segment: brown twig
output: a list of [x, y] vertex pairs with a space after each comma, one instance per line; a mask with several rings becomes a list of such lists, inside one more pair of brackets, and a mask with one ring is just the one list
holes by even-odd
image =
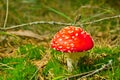
[[0, 30], [5, 30], [12, 29], [25, 26], [32, 25], [41, 24], [45, 24], [58, 25], [64, 25], [68, 26], [73, 24], [69, 23], [65, 23], [52, 21], [37, 21], [33, 22], [27, 23], [22, 24], [9, 27], [5, 28], [0, 28]]
[[67, 78], [62, 79], [64, 80], [68, 80], [74, 78], [81, 77], [76, 80], [81, 80], [82, 79], [93, 75], [97, 73], [103, 71], [101, 70], [105, 70], [113, 67], [111, 67], [112, 65], [112, 60], [109, 60], [108, 64], [106, 64], [102, 65], [102, 67], [98, 69], [87, 72], [75, 75], [70, 76]]
[[117, 18], [120, 18], [120, 15], [116, 15], [116, 16], [107, 17], [96, 20], [89, 22], [83, 23], [83, 25], [86, 25], [96, 23], [101, 21], [106, 20]]
[[52, 21], [38, 21], [27, 23], [22, 24], [9, 27], [4, 28], [0, 28], [0, 30], [5, 30], [17, 28], [30, 25], [42, 24], [46, 24], [57, 25], [61, 25], [68, 26], [72, 25], [81, 26], [95, 23], [105, 20], [113, 19], [116, 18], [120, 18], [120, 15], [116, 15], [116, 16], [107, 17], [96, 20], [89, 22], [87, 22], [79, 24], [65, 23]]

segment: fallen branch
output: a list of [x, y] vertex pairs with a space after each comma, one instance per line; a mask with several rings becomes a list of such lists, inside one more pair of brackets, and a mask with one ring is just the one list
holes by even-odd
[[87, 72], [75, 75], [69, 76], [68, 78], [62, 79], [64, 80], [68, 80], [72, 78], [74, 78], [81, 77], [76, 80], [82, 80], [84, 78], [89, 77], [95, 74], [104, 70], [112, 68], [112, 60], [109, 60], [108, 64], [106, 64], [102, 65], [102, 67], [98, 69]]
[[32, 25], [41, 24], [45, 24], [58, 25], [64, 25], [68, 26], [73, 24], [69, 23], [65, 23], [52, 21], [36, 21], [34, 22], [26, 23], [19, 25], [17, 25], [5, 28], [0, 28], [0, 30], [5, 30], [12, 29], [25, 26]]
[[107, 17], [103, 18], [89, 22], [83, 23], [83, 25], [86, 25], [95, 23], [105, 20], [107, 20], [116, 18], [120, 18], [120, 15], [115, 15], [117, 16]]
[[89, 22], [81, 23], [83, 24], [79, 24], [65, 23], [52, 21], [38, 21], [27, 23], [22, 24], [9, 27], [4, 28], [0, 28], [0, 30], [5, 30], [17, 28], [30, 25], [43, 24], [45, 24], [58, 25], [68, 26], [73, 25], [80, 26], [87, 25], [99, 22], [105, 20], [113, 19], [116, 18], [120, 18], [120, 15], [116, 15], [116, 16], [107, 17], [100, 19]]

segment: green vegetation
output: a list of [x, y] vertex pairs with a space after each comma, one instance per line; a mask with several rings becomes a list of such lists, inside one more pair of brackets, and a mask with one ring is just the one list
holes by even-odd
[[[34, 66], [28, 61], [24, 58], [5, 58], [1, 60], [0, 61], [1, 62], [5, 64], [7, 65], [6, 67], [4, 64], [2, 67], [2, 65], [0, 66], [1, 70], [1, 72], [2, 72], [0, 76], [0, 80], [6, 80], [4, 79], [9, 80], [15, 80], [19, 79], [22, 80], [26, 80], [30, 79], [31, 75], [32, 76], [36, 69], [36, 67]], [[12, 68], [10, 68], [8, 67], [7, 66], [9, 66]]]
[[[41, 1], [39, 0], [26, 0], [16, 1], [18, 0], [9, 1], [9, 10], [7, 24], [5, 28], [15, 25], [38, 21], [51, 21], [67, 23], [73, 23], [78, 15], [81, 15], [81, 19], [76, 23], [79, 24], [83, 24], [83, 29], [90, 33], [94, 40], [94, 44], [95, 44], [93, 49], [89, 50], [83, 58], [80, 58], [79, 63], [76, 69], [75, 69], [70, 73], [67, 69], [66, 60], [66, 56], [65, 58], [64, 53], [56, 51], [50, 48], [50, 43], [51, 39], [55, 33], [65, 26], [61, 25], [47, 24], [41, 24], [29, 25], [11, 29], [7, 30], [2, 30], [5, 18], [6, 12], [6, 1], [8, 0], [0, 0], [0, 34], [0, 80], [55, 80], [61, 80], [74, 75], [83, 73], [98, 69], [102, 67], [102, 65], [107, 64], [109, 60], [112, 60], [112, 66], [109, 68], [100, 72], [89, 77], [85, 78], [85, 80], [119, 80], [120, 78], [120, 45], [120, 17], [113, 18], [109, 18], [105, 20], [103, 18], [115, 16], [120, 14], [120, 10], [115, 8], [120, 5], [118, 4], [113, 4], [115, 3], [110, 1], [108, 4], [107, 0], [106, 1], [100, 0], [101, 1], [91, 0], [72, 0], [68, 1], [60, 0], [52, 0], [54, 1], [46, 0]], [[7, 33], [7, 31], [17, 31], [19, 30], [29, 30], [38, 34], [41, 36], [44, 36], [48, 38], [46, 39], [42, 39], [40, 40], [33, 37], [27, 36], [18, 36], [11, 34]], [[49, 54], [50, 53], [49, 58], [44, 59], [47, 54]], [[80, 77], [78, 76], [71, 79], [72, 80], [77, 80], [75, 79]], [[93, 22], [98, 20], [101, 19], [103, 19], [97, 22]], [[40, 65], [43, 61], [45, 63], [41, 65]], [[88, 23], [88, 22], [92, 22], [93, 24]], [[116, 2], [120, 0], [116, 0]]]

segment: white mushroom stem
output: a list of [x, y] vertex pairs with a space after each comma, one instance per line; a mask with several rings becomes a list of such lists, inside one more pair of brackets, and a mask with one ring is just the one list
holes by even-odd
[[67, 59], [67, 63], [68, 71], [71, 72], [72, 72], [73, 68], [74, 68], [72, 63], [73, 63], [72, 59], [68, 58]]
[[67, 59], [67, 63], [68, 71], [71, 72], [72, 72], [74, 68], [77, 68], [78, 62], [79, 59], [85, 55], [85, 53], [81, 52], [77, 52], [79, 53], [66, 53]]

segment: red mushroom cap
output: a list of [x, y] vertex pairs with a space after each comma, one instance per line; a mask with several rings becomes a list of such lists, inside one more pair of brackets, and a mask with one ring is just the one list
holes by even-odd
[[70, 27], [66, 27], [62, 29], [58, 32], [56, 33], [51, 42], [51, 47], [56, 50], [63, 52], [81, 52], [86, 51], [92, 48], [94, 44], [92, 39], [90, 35], [85, 31], [79, 27], [69, 26]]

